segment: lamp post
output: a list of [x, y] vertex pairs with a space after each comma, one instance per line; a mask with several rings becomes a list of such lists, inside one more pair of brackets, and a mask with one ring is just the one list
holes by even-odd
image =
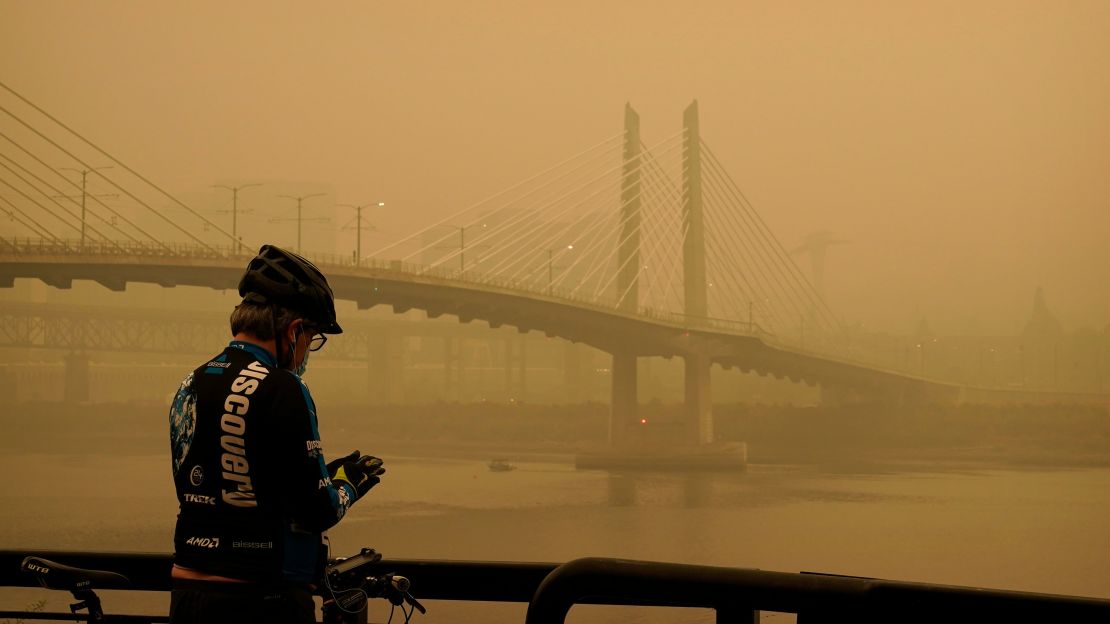
[[235, 254], [241, 252], [241, 244], [237, 232], [237, 195], [240, 190], [248, 188], [262, 186], [262, 183], [252, 183], [237, 186], [211, 185], [215, 188], [229, 189], [232, 193], [233, 206], [231, 211], [233, 216], [232, 230], [233, 242], [233, 249]]
[[113, 166], [102, 166], [89, 169], [79, 169], [64, 167], [58, 169], [77, 172], [81, 174], [81, 230], [80, 249], [84, 248], [86, 237], [86, 217], [87, 179], [89, 173], [111, 168]]
[[[553, 287], [553, 264], [552, 262], [554, 249], [547, 249], [548, 259], [547, 265], [548, 271], [548, 286], [547, 290], [549, 297], [552, 293]], [[573, 250], [574, 248], [573, 244], [568, 244], [564, 249], [567, 250]], [[563, 248], [558, 250], [563, 252]]]
[[[437, 226], [446, 227], [450, 227], [459, 231], [459, 240], [460, 272], [465, 271], [465, 251], [466, 247], [465, 230], [470, 227], [479, 227], [484, 230], [489, 226], [485, 223], [460, 226], [453, 224], [440, 224]], [[453, 249], [454, 247], [436, 245], [435, 249]], [[472, 246], [472, 248], [488, 248], [490, 245], [482, 245]], [[445, 236], [436, 240], [437, 242], [447, 240]], [[481, 240], [481, 235], [478, 240]]]
[[354, 208], [356, 211], [356, 228], [357, 232], [356, 237], [356, 267], [361, 266], [361, 240], [362, 224], [361, 213], [363, 209], [371, 206], [384, 207], [386, 203], [381, 201], [360, 205], [339, 204], [338, 207]]
[[[294, 196], [280, 195], [277, 197], [292, 199], [297, 202], [297, 216], [295, 220], [297, 221], [297, 253], [301, 253], [301, 242], [302, 224], [305, 219], [302, 218], [302, 205], [304, 200], [307, 199], [326, 195], [326, 193], [316, 193], [303, 196]], [[309, 221], [322, 222], [326, 222], [329, 220], [324, 217], [309, 219]], [[294, 219], [270, 219], [270, 222], [278, 222], [292, 220]]]

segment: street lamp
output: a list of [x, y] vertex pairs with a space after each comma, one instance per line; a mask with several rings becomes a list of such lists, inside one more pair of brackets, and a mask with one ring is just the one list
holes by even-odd
[[[356, 211], [356, 217], [357, 223], [356, 228], [357, 232], [356, 253], [356, 267], [361, 265], [361, 240], [362, 224], [361, 215], [362, 209], [373, 206], [384, 207], [386, 202], [380, 202], [357, 205], [339, 204], [338, 207], [354, 208]], [[374, 229], [372, 225], [370, 229]]]
[[[462, 226], [451, 224], [441, 224], [442, 226], [449, 227], [459, 230], [459, 242], [460, 272], [465, 271], [465, 250], [466, 246], [465, 241], [465, 231], [467, 227], [473, 227], [471, 226]], [[484, 223], [480, 224], [481, 229], [485, 229], [489, 226]], [[486, 247], [490, 247], [487, 245], [479, 245], [478, 248]], [[442, 237], [437, 240], [444, 240]]]
[[[554, 249], [547, 249], [548, 259], [547, 267], [548, 269], [548, 288], [547, 290], [549, 297], [552, 293], [553, 281], [553, 266], [552, 262]], [[564, 250], [573, 250], [574, 248], [573, 244], [567, 244]], [[563, 251], [563, 249], [559, 249], [559, 251]]]
[[[302, 218], [302, 202], [306, 199], [323, 196], [327, 193], [316, 193], [302, 196], [294, 196], [280, 195], [277, 197], [292, 199], [297, 202], [297, 216], [295, 220], [297, 221], [297, 252], [301, 254], [301, 242], [302, 224], [305, 219]], [[307, 219], [311, 221], [324, 223], [330, 221], [325, 217]], [[272, 218], [269, 222], [274, 222], [289, 221], [294, 219], [278, 219]]]
[[233, 206], [231, 211], [233, 216], [232, 232], [234, 253], [239, 253], [241, 250], [241, 244], [237, 232], [237, 197], [239, 190], [254, 187], [263, 186], [260, 182], [236, 186], [212, 185], [215, 188], [220, 188], [232, 191]]
[[89, 169], [78, 169], [66, 167], [62, 167], [58, 169], [77, 172], [81, 174], [81, 231], [80, 248], [83, 250], [86, 238], [86, 198], [88, 194], [86, 189], [87, 177], [89, 173], [111, 168], [114, 166], [102, 166]]

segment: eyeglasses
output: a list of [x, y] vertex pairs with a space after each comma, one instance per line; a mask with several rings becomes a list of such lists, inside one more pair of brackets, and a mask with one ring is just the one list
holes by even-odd
[[326, 343], [328, 338], [325, 334], [315, 334], [310, 340], [308, 349], [311, 351], [317, 351], [321, 349]]

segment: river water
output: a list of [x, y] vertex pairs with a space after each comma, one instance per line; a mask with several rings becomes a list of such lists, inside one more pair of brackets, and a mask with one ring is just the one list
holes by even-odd
[[[420, 558], [559, 562], [582, 556], [604, 556], [789, 571], [809, 571], [1110, 598], [1110, 469], [990, 469], [942, 465], [858, 466], [851, 469], [784, 465], [754, 465], [740, 474], [622, 474], [575, 470], [568, 458], [546, 457], [514, 460], [516, 471], [491, 473], [484, 460], [389, 456], [386, 479], [331, 533], [334, 554], [350, 553], [367, 544], [391, 558]], [[6, 453], [0, 460], [1, 548], [169, 551], [176, 505], [166, 456], [103, 456]], [[709, 611], [576, 607], [568, 621], [712, 622]], [[433, 603], [428, 621], [523, 621], [524, 605]], [[47, 600], [46, 610], [67, 610], [68, 597], [41, 590], [8, 590], [0, 593], [5, 609]], [[131, 612], [164, 609], [165, 596], [116, 594], [104, 602]], [[387, 609], [371, 616], [384, 622]]]

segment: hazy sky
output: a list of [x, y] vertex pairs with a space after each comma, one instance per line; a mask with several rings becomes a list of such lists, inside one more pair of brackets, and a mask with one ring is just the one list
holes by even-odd
[[1026, 319], [1038, 284], [1067, 328], [1110, 324], [1110, 2], [856, 2], [669, 2], [334, 2], [323, 4], [268, 2], [72, 2], [0, 0], [0, 78], [173, 192], [190, 193], [219, 181], [283, 181], [330, 185], [341, 203], [388, 202], [390, 215], [376, 220], [383, 233], [404, 234], [494, 193], [620, 131], [625, 101], [639, 109], [645, 141], [650, 144], [681, 129], [681, 111], [695, 97], [700, 103], [703, 135], [786, 247], [798, 245], [811, 232], [826, 229], [851, 242], [831, 249], [825, 285], [832, 308], [844, 319], [880, 329], [909, 332], [924, 315], [936, 330], [1013, 333]]

